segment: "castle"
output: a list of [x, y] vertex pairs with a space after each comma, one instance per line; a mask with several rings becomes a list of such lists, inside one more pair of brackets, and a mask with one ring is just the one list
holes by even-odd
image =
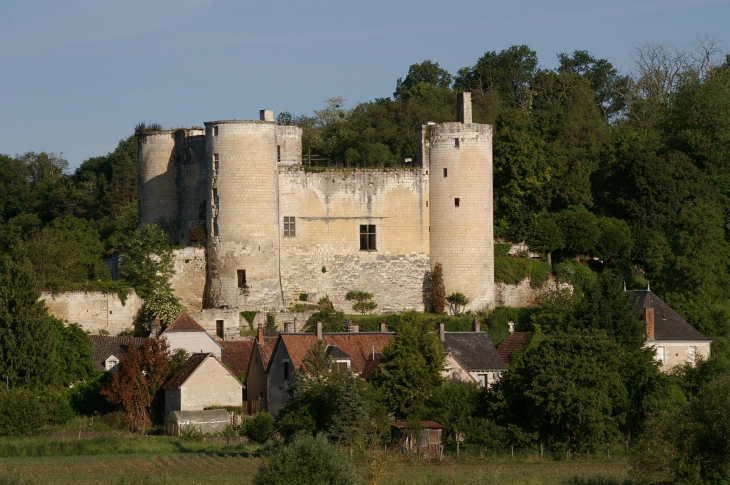
[[442, 263], [446, 294], [461, 292], [469, 298], [469, 310], [494, 307], [492, 148], [492, 126], [472, 123], [470, 93], [458, 94], [457, 121], [418, 127], [418, 153], [413, 168], [312, 171], [302, 164], [302, 128], [276, 124], [271, 110], [261, 110], [259, 121], [206, 121], [205, 127], [138, 133], [138, 204], [140, 225], [165, 222], [176, 230], [173, 242], [190, 246], [190, 230], [198, 225], [206, 228], [206, 276], [203, 302], [206, 308], [234, 307], [240, 310], [285, 309], [301, 301], [315, 302], [326, 294], [338, 308], [350, 308], [344, 297], [350, 289], [374, 293], [379, 312], [388, 313], [412, 308], [422, 310], [428, 306], [431, 268], [437, 263]]

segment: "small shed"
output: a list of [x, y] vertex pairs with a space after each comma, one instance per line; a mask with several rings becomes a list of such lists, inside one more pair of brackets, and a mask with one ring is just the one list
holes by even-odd
[[442, 434], [443, 426], [433, 421], [421, 421], [420, 425], [422, 429], [420, 436], [417, 441], [410, 438], [406, 433], [406, 429], [410, 423], [404, 422], [395, 422], [391, 423], [391, 437], [393, 442], [401, 442], [405, 451], [410, 453], [417, 452], [423, 453], [432, 456], [439, 456], [443, 453]]
[[218, 409], [214, 410], [190, 411], [172, 411], [168, 417], [167, 428], [167, 435], [180, 436], [183, 429], [187, 426], [192, 426], [201, 434], [210, 434], [223, 431], [229, 423], [229, 419], [228, 412], [224, 409]]

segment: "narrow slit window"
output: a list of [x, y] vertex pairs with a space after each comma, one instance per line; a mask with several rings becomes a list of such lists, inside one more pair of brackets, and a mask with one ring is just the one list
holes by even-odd
[[284, 380], [289, 380], [289, 362], [285, 361], [284, 363], [283, 361], [284, 373]]
[[294, 217], [284, 216], [284, 237], [296, 237], [296, 222]]
[[238, 287], [241, 288], [245, 287], [247, 283], [246, 282], [246, 271], [244, 268], [243, 270], [239, 269], [238, 271], [237, 269], [237, 275]]
[[213, 126], [213, 136], [218, 136], [219, 130], [217, 125]]
[[281, 162], [281, 146], [279, 145], [277, 145], [277, 162]]
[[460, 207], [460, 198], [456, 198], [454, 199], [455, 201], [455, 207]]
[[360, 250], [367, 251], [376, 251], [377, 248], [376, 243], [376, 225], [360, 225]]
[[219, 234], [219, 229], [217, 219], [217, 217], [214, 217], [213, 220], [213, 236], [218, 236]]
[[457, 149], [459, 146], [459, 138], [455, 138], [454, 141], [454, 145]]
[[224, 337], [224, 320], [216, 320], [216, 335], [219, 339], [223, 339]]
[[443, 168], [443, 177], [448, 177], [448, 172], [447, 168]]

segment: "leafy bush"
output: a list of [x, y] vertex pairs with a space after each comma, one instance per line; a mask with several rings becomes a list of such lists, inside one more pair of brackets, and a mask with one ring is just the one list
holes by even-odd
[[244, 318], [248, 324], [250, 329], [253, 330], [253, 325], [254, 319], [258, 311], [241, 311], [240, 313], [243, 318], [244, 316]]
[[37, 396], [26, 389], [15, 388], [6, 391], [0, 395], [0, 435], [8, 435], [12, 436], [27, 435], [31, 435], [37, 433], [46, 422], [46, 413]]
[[559, 282], [566, 282], [572, 285], [577, 290], [581, 291], [590, 283], [595, 280], [596, 275], [587, 265], [569, 260], [567, 260], [554, 266], [554, 275]]
[[494, 258], [501, 257], [508, 257], [509, 252], [512, 246], [510, 243], [494, 243]]
[[246, 421], [245, 428], [245, 435], [253, 441], [260, 443], [265, 442], [274, 429], [274, 420], [270, 413], [266, 411], [261, 411], [252, 418]]
[[495, 273], [495, 281], [510, 284], [516, 284], [528, 277], [530, 278], [530, 287], [535, 288], [542, 287], [543, 283], [549, 278], [550, 272], [550, 266], [548, 263], [534, 259], [526, 258], [495, 258], [495, 263], [494, 267]]
[[532, 331], [531, 316], [538, 309], [532, 308], [497, 307], [486, 318], [488, 335], [496, 346], [509, 336], [509, 329], [508, 325], [509, 321], [515, 322], [515, 329], [518, 331]]
[[314, 437], [303, 434], [297, 434], [291, 443], [274, 448], [271, 453], [268, 462], [261, 467], [253, 478], [253, 483], [257, 485], [291, 485], [330, 484], [345, 485], [357, 483], [357, 478], [345, 452], [341, 449], [328, 443], [325, 437], [321, 435]]
[[201, 244], [206, 239], [207, 235], [205, 227], [201, 226], [194, 226], [189, 231], [189, 238], [191, 242]]

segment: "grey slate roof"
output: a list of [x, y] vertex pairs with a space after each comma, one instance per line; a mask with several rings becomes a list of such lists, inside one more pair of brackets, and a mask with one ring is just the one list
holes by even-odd
[[328, 345], [326, 348], [326, 355], [334, 359], [346, 360], [352, 360], [352, 357], [350, 356], [335, 345]]
[[700, 341], [711, 341], [693, 327], [650, 290], [634, 290], [632, 295], [634, 300], [634, 311], [639, 314], [643, 322], [643, 308], [654, 307], [655, 332], [655, 340]]
[[442, 345], [444, 352], [451, 353], [458, 362], [468, 371], [503, 371], [508, 369], [500, 357], [495, 347], [487, 333], [483, 332], [445, 332]]
[[109, 356], [113, 355], [120, 359], [127, 349], [129, 345], [133, 345], [135, 349], [143, 346], [147, 338], [143, 337], [109, 336], [103, 336], [89, 335], [92, 345], [93, 363], [99, 372], [106, 372], [106, 368], [104, 367], [103, 363]]

